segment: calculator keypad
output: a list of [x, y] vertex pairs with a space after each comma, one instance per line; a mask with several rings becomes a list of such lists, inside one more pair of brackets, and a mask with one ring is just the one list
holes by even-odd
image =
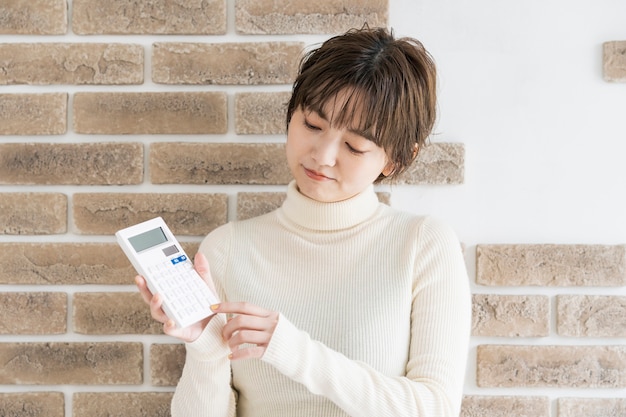
[[212, 314], [211, 305], [217, 302], [211, 291], [195, 270], [191, 262], [187, 260], [173, 264], [169, 260], [161, 264], [156, 264], [147, 269], [154, 287], [154, 291], [163, 297], [163, 307], [166, 314], [176, 322], [179, 327], [186, 327]]

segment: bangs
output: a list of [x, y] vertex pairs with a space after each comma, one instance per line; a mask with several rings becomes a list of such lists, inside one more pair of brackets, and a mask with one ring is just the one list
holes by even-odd
[[326, 82], [308, 91], [308, 95], [299, 104], [303, 109], [315, 111], [328, 121], [332, 127], [345, 128], [359, 134], [382, 148], [386, 148], [385, 140], [389, 128], [387, 125], [391, 119], [385, 97], [380, 97], [381, 89], [375, 90], [362, 86], [347, 85], [340, 82]]

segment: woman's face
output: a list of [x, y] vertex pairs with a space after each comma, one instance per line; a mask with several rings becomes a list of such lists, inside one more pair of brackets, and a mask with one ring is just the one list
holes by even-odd
[[326, 115], [333, 115], [333, 107], [339, 100], [329, 100], [329, 104], [322, 114], [306, 109], [298, 108], [293, 114], [288, 127], [286, 151], [288, 163], [300, 192], [309, 198], [322, 202], [335, 202], [347, 199], [361, 192], [376, 180], [381, 173], [388, 175], [393, 167], [383, 149], [365, 137], [365, 133], [355, 131], [345, 127], [339, 128], [332, 126]]

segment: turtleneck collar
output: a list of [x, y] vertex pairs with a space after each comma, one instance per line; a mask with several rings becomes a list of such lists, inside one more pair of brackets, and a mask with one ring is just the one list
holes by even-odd
[[345, 229], [352, 227], [368, 219], [375, 213], [379, 206], [379, 201], [374, 191], [373, 185], [368, 186], [364, 191], [344, 201], [329, 203], [321, 202], [311, 199], [300, 193], [293, 179], [288, 186], [287, 197], [280, 210], [286, 218], [304, 228], [325, 231]]

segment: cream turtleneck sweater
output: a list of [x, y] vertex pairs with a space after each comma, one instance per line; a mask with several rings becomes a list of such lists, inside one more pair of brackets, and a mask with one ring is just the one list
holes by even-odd
[[221, 337], [224, 316], [215, 317], [196, 341], [187, 344], [187, 360], [171, 406], [173, 417], [213, 416], [268, 417], [394, 416], [457, 417], [459, 413], [468, 348], [471, 314], [469, 284], [459, 241], [448, 227], [430, 217], [421, 217], [397, 211], [379, 202], [372, 187], [349, 200], [336, 203], [320, 203], [301, 195], [293, 182], [288, 186], [287, 198], [281, 208], [257, 218], [226, 224], [207, 235], [200, 248], [209, 260], [214, 281], [222, 301], [246, 301], [281, 313], [277, 328], [262, 359], [229, 362], [229, 349]]

